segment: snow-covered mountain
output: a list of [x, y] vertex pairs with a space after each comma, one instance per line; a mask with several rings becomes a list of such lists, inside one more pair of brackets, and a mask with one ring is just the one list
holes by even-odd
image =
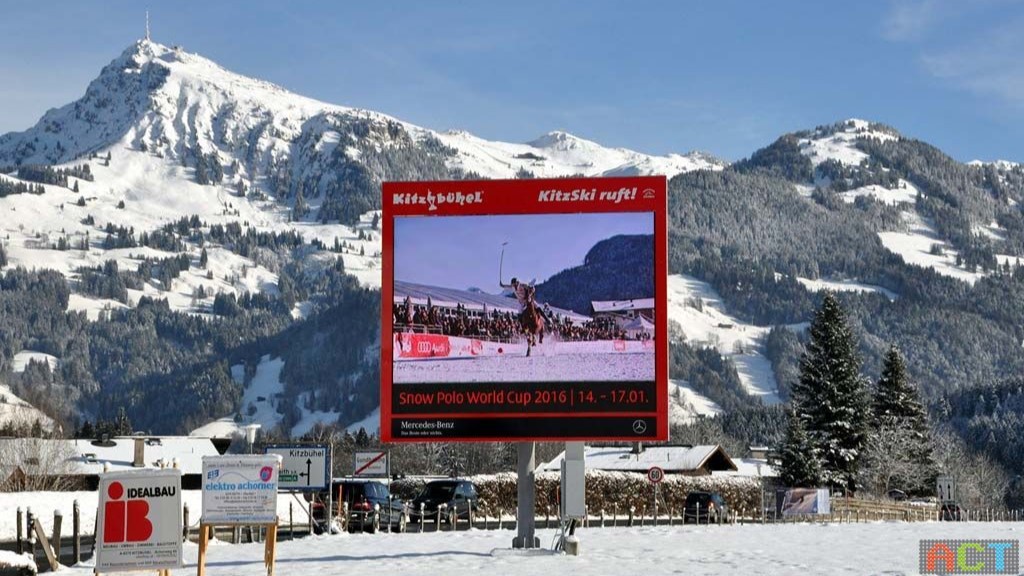
[[[81, 266], [94, 266], [129, 254], [102, 251], [97, 240], [86, 253], [62, 254], [49, 249], [62, 236], [73, 246], [87, 239], [100, 240], [105, 225], [132, 227], [138, 233], [155, 229], [180, 217], [195, 215], [207, 223], [241, 222], [262, 231], [299, 231], [307, 241], [346, 242], [353, 248], [345, 257], [345, 267], [367, 285], [379, 285], [378, 238], [365, 229], [379, 203], [378, 183], [389, 178], [440, 178], [590, 175], [660, 174], [670, 176], [695, 169], [722, 169], [724, 163], [702, 153], [653, 156], [618, 148], [610, 148], [558, 131], [524, 144], [486, 141], [464, 132], [437, 133], [376, 112], [332, 105], [298, 95], [270, 83], [235, 74], [198, 55], [141, 39], [106, 66], [79, 100], [48, 112], [27, 131], [0, 135], [0, 181], [18, 185], [18, 166], [47, 165], [63, 168], [87, 166], [91, 180], [75, 172], [65, 186], [44, 185], [45, 195], [20, 194], [0, 199], [5, 217], [0, 229], [10, 235], [10, 265], [55, 268], [70, 276]], [[234, 269], [260, 269], [254, 262], [225, 262], [227, 275]], [[271, 273], [246, 289], [274, 284]]]
[[[611, 148], [562, 132], [551, 132], [531, 142], [518, 144], [485, 140], [461, 131], [435, 132], [380, 113], [331, 104], [304, 97], [270, 83], [236, 74], [201, 56], [146, 40], [139, 40], [106, 65], [78, 100], [47, 112], [31, 129], [0, 136], [0, 245], [8, 263], [2, 268], [53, 269], [66, 276], [71, 291], [67, 310], [84, 312], [90, 321], [138, 304], [143, 297], [164, 299], [172, 310], [203, 316], [212, 314], [217, 295], [279, 294], [281, 268], [294, 259], [308, 275], [341, 261], [344, 271], [369, 288], [380, 285], [380, 236], [376, 226], [380, 182], [389, 179], [505, 178], [531, 176], [662, 174], [669, 176], [696, 169], [721, 170], [726, 164], [702, 153], [655, 156], [619, 148]], [[243, 234], [300, 234], [305, 242], [328, 248], [297, 250], [285, 257], [265, 251], [241, 253], [237, 246], [210, 240], [211, 226], [239, 226]], [[177, 258], [186, 258], [191, 265], [175, 275], [146, 274], [118, 296], [106, 295], [107, 287], [86, 287], [88, 270], [100, 270], [110, 261], [127, 274]], [[142, 241], [142, 236], [194, 215], [202, 225], [201, 237], [179, 232], [173, 246]], [[309, 301], [298, 301], [291, 314], [298, 319], [314, 310]], [[34, 353], [25, 343], [14, 354]]]
[[[0, 162], [4, 165], [69, 163], [87, 154], [114, 151], [140, 151], [179, 163], [191, 163], [199, 154], [214, 154], [224, 167], [237, 161], [239, 168], [225, 175], [252, 183], [289, 156], [304, 156], [310, 163], [294, 167], [297, 174], [316, 172], [317, 159], [323, 160], [336, 152], [357, 156], [357, 140], [374, 139], [378, 147], [396, 146], [435, 138], [454, 150], [443, 152], [449, 167], [487, 177], [510, 176], [523, 169], [544, 176], [575, 174], [675, 174], [687, 170], [722, 167], [724, 163], [703, 154], [652, 156], [623, 149], [613, 149], [560, 132], [553, 132], [525, 145], [485, 141], [464, 132], [437, 133], [375, 112], [332, 105], [298, 95], [270, 83], [235, 74], [198, 55], [141, 39], [106, 66], [79, 100], [49, 112], [30, 130], [0, 136]], [[352, 123], [368, 127], [370, 131], [349, 131]], [[378, 134], [373, 128], [387, 128]]]

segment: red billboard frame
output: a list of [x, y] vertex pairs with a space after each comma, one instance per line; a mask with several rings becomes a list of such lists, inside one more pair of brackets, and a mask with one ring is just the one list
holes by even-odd
[[[668, 273], [667, 182], [665, 176], [639, 176], [634, 177], [388, 182], [383, 183], [381, 230], [382, 234], [381, 379], [381, 435], [384, 442], [415, 442], [434, 441], [457, 442], [532, 441], [666, 441], [669, 435], [668, 400], [668, 358], [667, 277]], [[416, 414], [417, 419], [455, 420], [460, 419], [503, 419], [502, 428], [522, 426], [523, 430], [475, 436], [404, 437], [392, 433], [395, 416], [392, 405], [395, 342], [393, 316], [395, 269], [395, 217], [408, 217], [602, 213], [643, 212], [653, 214], [654, 254], [654, 410], [606, 412], [600, 415], [562, 411], [529, 413], [447, 412]], [[600, 433], [572, 431], [571, 421], [590, 419], [596, 424], [599, 416], [609, 418], [635, 418], [631, 431]], [[567, 436], [559, 426], [558, 433], [535, 434], [528, 431], [530, 418], [566, 420]], [[642, 419], [644, 431], [637, 432]]]

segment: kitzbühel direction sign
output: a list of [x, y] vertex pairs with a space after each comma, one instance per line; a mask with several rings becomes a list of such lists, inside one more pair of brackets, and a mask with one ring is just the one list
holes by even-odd
[[278, 485], [280, 490], [303, 491], [325, 490], [329, 485], [331, 464], [329, 445], [270, 445], [265, 448], [265, 454], [276, 454], [282, 457], [282, 463], [279, 475]]

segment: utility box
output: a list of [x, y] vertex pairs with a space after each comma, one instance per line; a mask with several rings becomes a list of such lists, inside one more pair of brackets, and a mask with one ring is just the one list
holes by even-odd
[[565, 457], [561, 464], [561, 483], [560, 516], [562, 520], [576, 519], [581, 520], [585, 518], [586, 514], [585, 487], [585, 469], [584, 442], [566, 442]]

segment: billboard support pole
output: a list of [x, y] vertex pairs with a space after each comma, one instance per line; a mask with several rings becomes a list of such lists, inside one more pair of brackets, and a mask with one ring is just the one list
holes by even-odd
[[333, 534], [335, 515], [333, 495], [333, 444], [328, 442], [327, 449], [327, 482], [326, 522], [327, 520], [326, 532], [328, 535]]
[[535, 535], [535, 486], [536, 442], [517, 442], [517, 536], [513, 541], [513, 549], [531, 549], [540, 547], [540, 540]]

